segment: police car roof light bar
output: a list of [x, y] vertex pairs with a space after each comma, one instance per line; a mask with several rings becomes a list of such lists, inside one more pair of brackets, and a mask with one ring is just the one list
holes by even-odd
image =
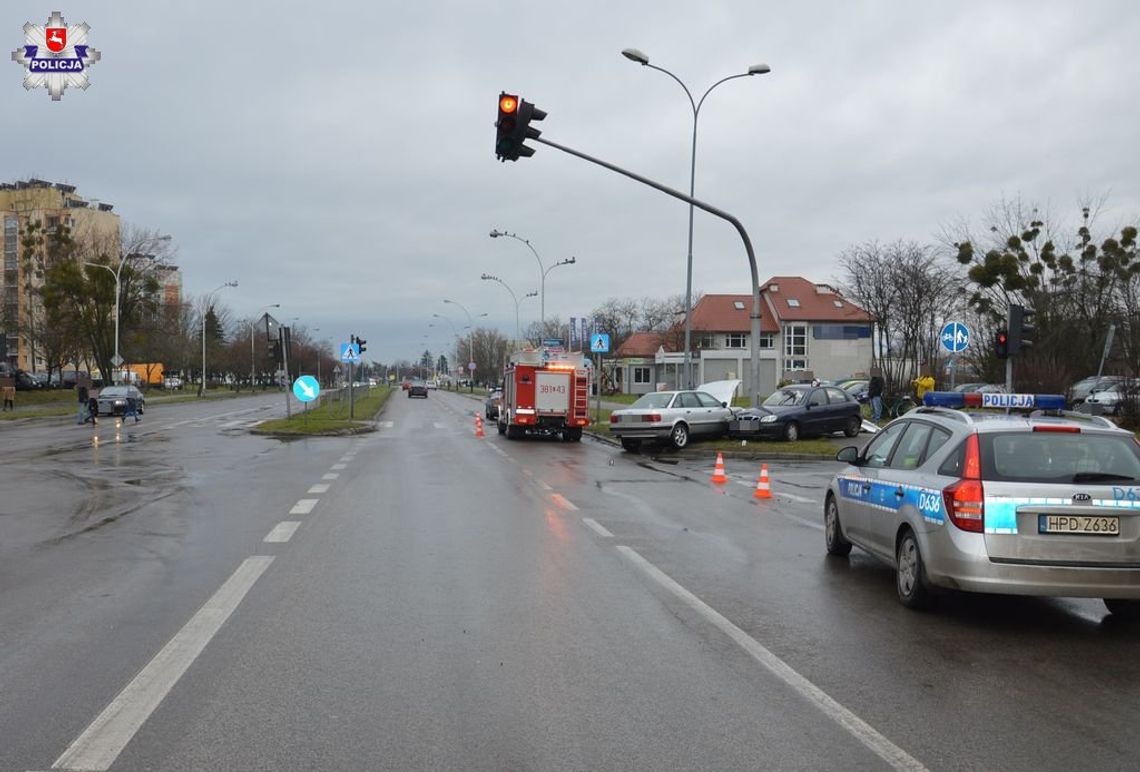
[[959, 409], [968, 407], [973, 408], [1060, 410], [1066, 408], [1064, 395], [1054, 394], [1022, 394], [963, 392], [927, 392], [924, 396], [923, 403], [927, 406]]

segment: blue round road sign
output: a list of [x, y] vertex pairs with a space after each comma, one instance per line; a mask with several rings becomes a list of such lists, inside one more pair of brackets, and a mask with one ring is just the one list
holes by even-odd
[[313, 376], [307, 375], [302, 375], [295, 380], [293, 384], [293, 392], [296, 398], [302, 402], [310, 402], [316, 399], [320, 392], [320, 387], [318, 382]]
[[958, 353], [966, 349], [969, 344], [969, 329], [963, 324], [959, 322], [949, 322], [942, 330], [940, 334], [941, 342], [945, 349], [952, 353]]

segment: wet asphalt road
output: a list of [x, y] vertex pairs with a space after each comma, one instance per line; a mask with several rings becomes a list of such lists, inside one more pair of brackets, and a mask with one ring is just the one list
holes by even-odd
[[508, 441], [494, 432], [476, 440], [471, 415], [482, 403], [434, 391], [427, 401], [393, 397], [375, 434], [284, 443], [247, 434], [248, 425], [282, 411], [281, 397], [156, 407], [137, 425], [84, 427], [58, 422], [0, 428], [5, 446], [23, 448], [0, 472], [0, 770], [67, 768], [182, 769], [1133, 769], [1140, 750], [1140, 669], [1134, 656], [1140, 631], [1111, 623], [1099, 601], [949, 595], [930, 613], [907, 612], [894, 598], [893, 573], [855, 550], [849, 560], [824, 557], [821, 496], [835, 463], [772, 463], [774, 501], [754, 501], [755, 464], [729, 461], [730, 484], [710, 485], [711, 463], [633, 457], [601, 442]]

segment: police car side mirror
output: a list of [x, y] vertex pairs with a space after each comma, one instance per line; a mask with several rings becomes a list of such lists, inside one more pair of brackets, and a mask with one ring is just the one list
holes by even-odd
[[836, 455], [836, 461], [854, 465], [859, 465], [859, 449], [854, 446], [848, 446], [841, 449]]

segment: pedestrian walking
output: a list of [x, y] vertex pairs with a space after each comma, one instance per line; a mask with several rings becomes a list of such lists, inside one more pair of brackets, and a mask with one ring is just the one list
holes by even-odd
[[879, 367], [873, 367], [871, 370], [871, 377], [868, 384], [868, 396], [870, 400], [872, 408], [872, 418], [873, 422], [877, 423], [881, 420], [883, 412], [883, 403], [884, 381]]
[[126, 405], [124, 409], [123, 417], [124, 421], [128, 417], [133, 416], [137, 424], [140, 419], [138, 407], [138, 399], [129, 392], [126, 401]]
[[933, 391], [935, 387], [935, 381], [929, 371], [925, 369], [921, 371], [920, 376], [911, 382], [915, 390], [916, 400], [919, 405], [923, 405], [923, 396], [929, 391]]
[[93, 425], [97, 425], [97, 418], [99, 410], [97, 396], [91, 395], [87, 401], [88, 409], [88, 414], [83, 423], [87, 423], [88, 418]]
[[80, 384], [77, 388], [77, 395], [78, 409], [76, 421], [77, 425], [85, 424], [88, 413], [88, 408], [89, 390], [85, 384]]

